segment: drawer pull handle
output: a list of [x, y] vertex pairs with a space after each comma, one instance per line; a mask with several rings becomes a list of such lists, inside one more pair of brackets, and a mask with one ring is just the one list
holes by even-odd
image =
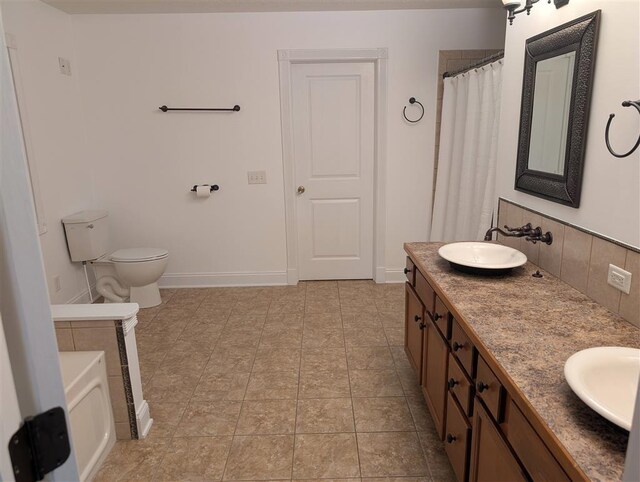
[[405, 275], [411, 272], [412, 270], [408, 268], [404, 268], [404, 273]]
[[418, 315], [415, 315], [414, 320], [416, 322], [418, 322], [423, 318]]
[[419, 329], [422, 330], [428, 325], [425, 325], [425, 324], [421, 322], [419, 325]]
[[454, 342], [452, 346], [453, 346], [453, 351], [457, 351], [465, 347], [465, 344], [459, 344], [458, 342]]
[[448, 386], [451, 390], [452, 389], [457, 385], [460, 383], [453, 378], [450, 378], [448, 382]]
[[435, 312], [433, 316], [434, 321], [438, 321], [441, 317], [442, 319], [442, 315], [441, 315], [436, 312]]
[[485, 384], [485, 383], [481, 381], [477, 383], [477, 388], [478, 392], [482, 393], [484, 391], [489, 388], [489, 385]]
[[450, 444], [456, 441], [456, 437], [450, 434], [447, 434], [446, 441]]

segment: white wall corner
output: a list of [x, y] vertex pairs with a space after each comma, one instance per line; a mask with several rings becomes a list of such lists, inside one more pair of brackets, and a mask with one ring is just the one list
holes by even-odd
[[387, 269], [383, 266], [379, 266], [375, 268], [375, 270], [374, 281], [379, 284], [387, 282], [386, 281], [386, 275]]
[[80, 292], [67, 301], [66, 304], [90, 304], [94, 300], [101, 296], [97, 291], [95, 285], [91, 285], [91, 297], [89, 293], [89, 289], [85, 289]]
[[299, 282], [298, 272], [297, 268], [287, 269], [287, 284], [290, 285], [295, 285]]

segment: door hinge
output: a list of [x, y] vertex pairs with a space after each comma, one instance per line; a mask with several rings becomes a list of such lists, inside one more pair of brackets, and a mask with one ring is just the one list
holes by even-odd
[[61, 466], [68, 458], [70, 454], [70, 444], [64, 410], [59, 406], [37, 415], [25, 418], [23, 425], [11, 438], [9, 442], [9, 452], [16, 482], [29, 482], [42, 480], [46, 474]]

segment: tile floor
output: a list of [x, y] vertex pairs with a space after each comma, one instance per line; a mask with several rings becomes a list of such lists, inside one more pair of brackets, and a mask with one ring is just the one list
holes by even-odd
[[361, 479], [387, 477], [404, 477], [422, 481], [442, 482], [455, 480], [442, 446], [436, 434], [416, 380], [403, 351], [404, 330], [403, 326], [404, 296], [403, 285], [377, 285], [370, 281], [301, 282], [298, 286], [162, 290], [163, 305], [141, 311], [136, 330], [145, 397], [149, 402], [154, 423], [148, 438], [140, 441], [118, 441], [95, 480], [100, 481], [144, 480], [164, 481], [215, 480]]

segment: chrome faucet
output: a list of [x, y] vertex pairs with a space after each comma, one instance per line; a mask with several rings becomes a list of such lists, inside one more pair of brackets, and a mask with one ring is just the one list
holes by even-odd
[[488, 230], [487, 231], [484, 238], [485, 241], [492, 241], [492, 232], [497, 232], [502, 235], [508, 237], [521, 237], [528, 236], [532, 233], [533, 229], [532, 224], [528, 223], [521, 227], [515, 228], [511, 228], [506, 225], [504, 227], [505, 231], [498, 227], [493, 227]]

